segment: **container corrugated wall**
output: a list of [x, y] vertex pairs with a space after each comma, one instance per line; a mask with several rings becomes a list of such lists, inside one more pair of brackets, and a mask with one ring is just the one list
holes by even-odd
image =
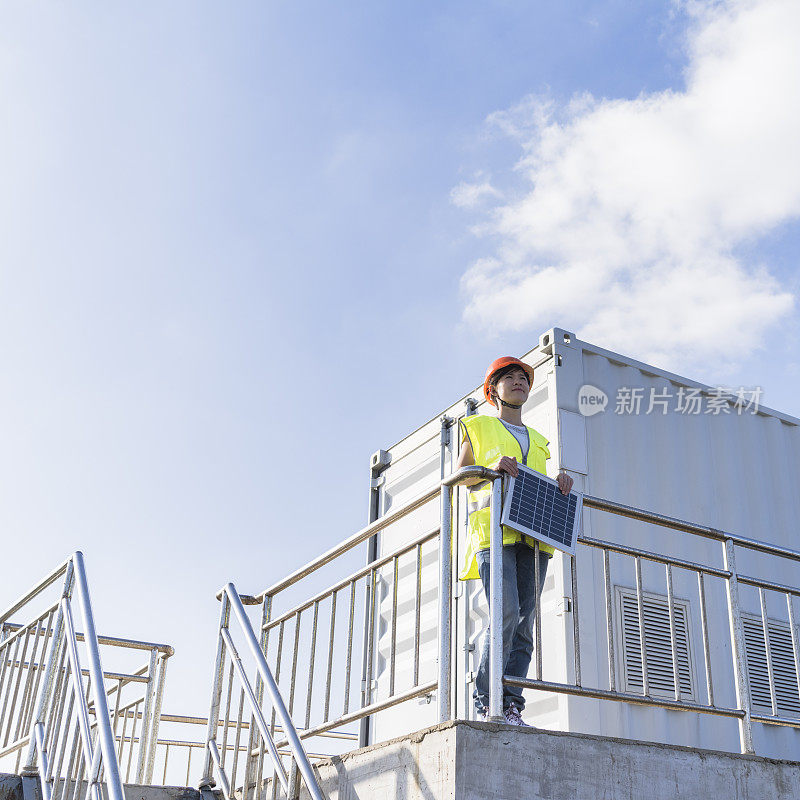
[[[556, 328], [541, 335], [538, 346], [522, 358], [536, 367], [535, 383], [522, 414], [524, 422], [548, 437], [551, 455], [546, 471], [554, 478], [560, 465], [570, 470], [579, 491], [778, 544], [797, 547], [800, 503], [800, 430], [798, 419], [762, 407], [758, 413], [682, 414], [673, 408], [679, 388], [713, 389], [579, 340], [572, 333]], [[715, 717], [528, 691], [526, 718], [538, 726], [731, 750], [738, 750], [737, 723]], [[430, 488], [451, 471], [458, 453], [457, 420], [468, 413], [492, 413], [478, 389], [443, 412], [453, 423], [447, 432], [437, 417], [388, 450], [391, 461], [382, 474], [381, 514]], [[609, 688], [602, 558], [598, 551], [580, 546], [578, 562], [580, 594], [581, 653], [584, 685]], [[721, 544], [597, 511], [585, 511], [585, 534], [722, 567]], [[551, 562], [542, 599], [543, 679], [573, 680], [569, 560], [557, 554]], [[461, 718], [472, 717], [471, 691], [488, 610], [478, 581], [456, 584], [454, 713]], [[723, 585], [709, 580], [707, 588], [715, 697], [720, 705], [735, 705]], [[695, 576], [677, 569], [674, 576], [676, 599], [686, 613], [689, 687], [704, 702], [705, 684]], [[423, 558], [422, 680], [436, 675], [436, 547], [429, 547]], [[435, 704], [422, 701], [393, 708], [373, 718], [370, 739], [375, 742], [435, 723]], [[432, 503], [385, 532], [379, 539], [379, 553], [388, 553], [404, 541], [438, 524], [438, 503]], [[798, 757], [800, 735], [793, 729], [756, 725], [756, 751], [779, 757]], [[397, 664], [407, 663], [411, 651], [412, 599], [407, 596], [411, 565], [402, 565], [396, 655]], [[751, 556], [746, 571], [740, 557], [740, 571], [800, 586], [800, 570]], [[383, 597], [377, 630], [378, 655], [375, 691], [378, 699], [385, 687], [389, 642], [386, 625], [391, 598]], [[634, 584], [633, 568], [626, 558], [611, 556], [614, 602], [620, 604]], [[578, 392], [586, 383], [603, 391], [609, 399], [605, 410], [587, 417], [579, 412]], [[643, 589], [655, 599], [666, 594], [664, 569], [644, 564]], [[624, 387], [642, 389], [641, 413], [616, 413], [615, 398]], [[624, 630], [615, 630], [617, 687], [625, 689]], [[456, 500], [458, 540], [454, 559], [460, 567], [465, 533], [464, 497]], [[658, 407], [646, 414], [650, 391], [674, 396], [664, 415]], [[743, 591], [744, 612], [758, 613], [757, 593]], [[786, 619], [786, 608], [770, 607], [770, 617], [780, 623]]]

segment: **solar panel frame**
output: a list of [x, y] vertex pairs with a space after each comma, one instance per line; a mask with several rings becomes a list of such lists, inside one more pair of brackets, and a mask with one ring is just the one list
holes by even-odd
[[503, 501], [501, 524], [523, 534], [534, 538], [561, 551], [574, 555], [580, 523], [584, 494], [573, 490], [564, 496], [558, 487], [557, 481], [522, 465], [518, 465], [519, 477], [510, 477]]

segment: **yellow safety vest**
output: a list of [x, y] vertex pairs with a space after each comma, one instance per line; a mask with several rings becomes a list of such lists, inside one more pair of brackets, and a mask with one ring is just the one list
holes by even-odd
[[[469, 439], [476, 465], [494, 469], [502, 456], [516, 457], [517, 461], [522, 462], [522, 452], [518, 441], [496, 416], [476, 415], [460, 420], [461, 440]], [[479, 579], [476, 552], [490, 547], [490, 516], [491, 482], [485, 481], [468, 488], [468, 526], [467, 547], [462, 569], [459, 576], [461, 580]], [[525, 466], [546, 475], [545, 462], [551, 456], [547, 446], [548, 440], [536, 430], [526, 426], [529, 437], [529, 448]], [[522, 541], [533, 548], [534, 544], [533, 538], [503, 526], [503, 546]], [[553, 548], [541, 542], [540, 547], [542, 551], [550, 554], [554, 552]]]

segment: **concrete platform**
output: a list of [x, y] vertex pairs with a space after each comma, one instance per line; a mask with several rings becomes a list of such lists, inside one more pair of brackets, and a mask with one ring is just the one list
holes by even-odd
[[[316, 768], [327, 800], [699, 800], [800, 800], [800, 762], [775, 760], [715, 751], [579, 734], [522, 729], [498, 724], [457, 721], [438, 725], [410, 735], [317, 763]], [[126, 800], [203, 800], [199, 792], [192, 788], [125, 785]], [[0, 775], [0, 800], [23, 800], [21, 779], [14, 775]], [[304, 786], [299, 797], [303, 800], [310, 798]], [[222, 800], [217, 790], [213, 800]]]
[[[125, 784], [123, 788], [125, 795], [125, 800], [203, 800], [201, 793], [196, 788], [186, 787], [162, 786], [149, 786], [133, 784]], [[0, 774], [0, 800], [24, 800], [22, 779], [19, 775], [9, 774]], [[35, 779], [36, 798], [41, 798], [41, 793], [38, 783], [38, 779]], [[82, 783], [81, 790], [77, 793], [80, 798], [85, 797], [85, 783]], [[222, 793], [213, 791], [213, 800], [222, 800]], [[211, 797], [207, 795], [206, 800], [211, 800]]]
[[[528, 730], [503, 725], [457, 721], [431, 727], [416, 734], [366, 748], [317, 764], [322, 786], [329, 800], [580, 800], [709, 800], [716, 798], [743, 800], [800, 800], [800, 762], [774, 760], [715, 751], [578, 734]], [[304, 788], [301, 798], [309, 798]]]
[[22, 800], [22, 779], [18, 775], [8, 774], [0, 774], [0, 800]]

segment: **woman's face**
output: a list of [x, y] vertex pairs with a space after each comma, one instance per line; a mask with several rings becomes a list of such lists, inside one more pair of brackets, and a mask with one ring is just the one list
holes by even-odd
[[530, 387], [527, 374], [522, 368], [517, 367], [504, 375], [498, 380], [495, 386], [498, 397], [503, 401], [517, 405], [523, 404], [527, 399], [530, 392]]

